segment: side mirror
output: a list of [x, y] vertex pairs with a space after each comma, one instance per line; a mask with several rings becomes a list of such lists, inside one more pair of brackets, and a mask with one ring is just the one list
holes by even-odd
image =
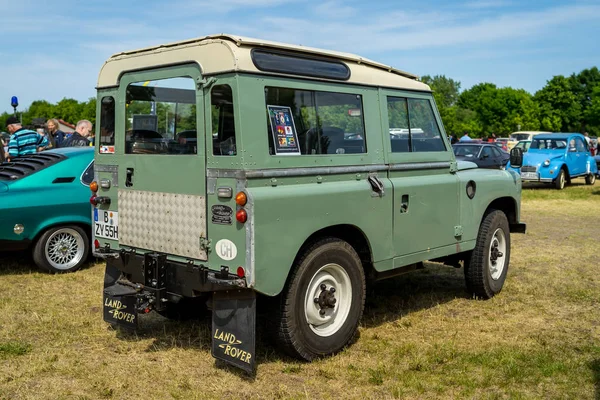
[[523, 151], [522, 149], [518, 147], [514, 147], [510, 152], [510, 163], [511, 167], [518, 168], [522, 167], [523, 159]]

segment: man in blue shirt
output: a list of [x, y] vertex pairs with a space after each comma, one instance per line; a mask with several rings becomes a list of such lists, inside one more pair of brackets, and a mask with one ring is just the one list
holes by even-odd
[[460, 138], [459, 142], [465, 142], [473, 140], [469, 137], [469, 136], [467, 132], [465, 132], [463, 136]]
[[44, 149], [48, 146], [48, 141], [46, 137], [34, 131], [23, 128], [19, 120], [14, 116], [12, 116], [7, 119], [7, 131], [12, 135], [8, 147], [8, 161], [13, 158], [35, 153]]

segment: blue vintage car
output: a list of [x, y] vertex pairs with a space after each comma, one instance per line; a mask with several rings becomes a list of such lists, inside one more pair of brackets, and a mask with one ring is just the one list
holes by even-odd
[[591, 155], [583, 135], [578, 133], [553, 133], [536, 135], [533, 139], [528, 151], [523, 154], [522, 168], [513, 168], [508, 163], [507, 167], [519, 172], [523, 181], [543, 182], [553, 183], [557, 189], [563, 189], [573, 178], [584, 177], [587, 184], [594, 185], [598, 171], [595, 160]]
[[0, 164], [0, 251], [20, 250], [31, 249], [35, 263], [40, 268], [53, 272], [69, 272], [77, 269], [87, 260], [90, 247], [91, 213], [89, 184], [93, 179], [93, 147], [72, 147], [51, 150], [20, 158]]

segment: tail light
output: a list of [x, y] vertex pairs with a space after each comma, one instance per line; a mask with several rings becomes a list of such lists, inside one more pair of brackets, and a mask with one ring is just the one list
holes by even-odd
[[241, 191], [237, 193], [235, 198], [236, 204], [240, 206], [240, 208], [236, 213], [236, 217], [237, 221], [241, 223], [245, 223], [247, 220], [247, 213], [245, 209], [243, 208], [247, 203], [247, 196], [245, 192]]
[[94, 245], [95, 249], [98, 249], [100, 246], [100, 244], [98, 240], [96, 238], [94, 241]]
[[98, 190], [98, 183], [96, 181], [92, 181], [94, 182], [91, 182], [89, 188], [90, 186], [90, 190], [94, 193], [96, 193]]
[[236, 212], [236, 217], [237, 221], [241, 223], [245, 223], [247, 220], [247, 212], [242, 208]]
[[237, 269], [237, 276], [240, 278], [244, 278], [245, 276], [245, 271], [243, 267], [241, 266], [240, 265]]
[[97, 198], [96, 194], [94, 193], [91, 197], [90, 199], [90, 203], [94, 206], [96, 206], [98, 204], [96, 200]]

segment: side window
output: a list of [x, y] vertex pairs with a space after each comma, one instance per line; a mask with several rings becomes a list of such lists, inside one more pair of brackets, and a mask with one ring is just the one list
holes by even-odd
[[502, 154], [500, 150], [496, 148], [492, 148], [493, 156], [497, 158], [501, 157]]
[[577, 137], [576, 140], [576, 147], [578, 152], [584, 152], [586, 151], [586, 147], [581, 138]]
[[410, 145], [408, 111], [407, 99], [405, 98], [388, 97], [387, 100], [389, 131], [392, 152], [410, 152]]
[[91, 162], [90, 164], [83, 173], [81, 177], [81, 179], [82, 183], [88, 186], [89, 186], [92, 181], [93, 181], [94, 175], [94, 162]]
[[233, 100], [232, 88], [228, 85], [217, 85], [211, 89], [211, 106], [213, 149], [213, 155], [218, 156], [233, 156], [237, 154], [235, 128]]
[[[101, 98], [100, 113], [100, 153], [114, 153], [114, 149], [115, 139], [114, 135], [115, 121], [115, 99], [111, 96], [106, 96]], [[108, 147], [103, 146], [112, 146], [112, 148]]]
[[290, 154], [312, 155], [366, 153], [366, 146], [362, 100], [362, 95], [297, 89], [265, 87], [266, 110], [268, 123], [269, 153], [273, 155]]
[[433, 152], [446, 150], [430, 101], [426, 99], [408, 99], [409, 119], [411, 135], [412, 152]]
[[196, 115], [196, 96], [194, 80], [188, 77], [179, 77], [159, 80], [130, 83], [127, 88], [126, 99], [125, 140], [125, 154], [197, 154]]
[[488, 146], [484, 146], [482, 150], [482, 151], [481, 155], [484, 157], [490, 158], [493, 156], [492, 149], [492, 148]]

